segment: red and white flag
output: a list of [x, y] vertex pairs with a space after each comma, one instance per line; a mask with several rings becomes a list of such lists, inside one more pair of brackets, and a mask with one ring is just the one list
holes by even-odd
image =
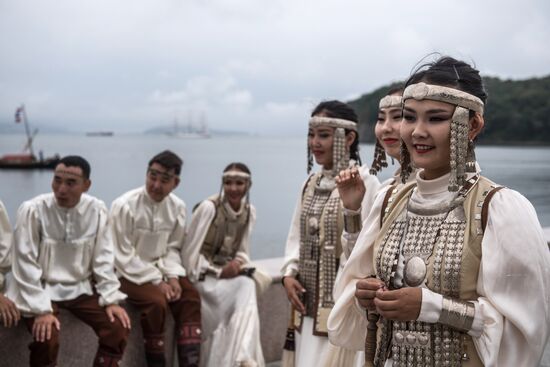
[[24, 111], [24, 106], [23, 106], [16, 108], [15, 117], [15, 121], [16, 123], [20, 123], [22, 120], [22, 115]]

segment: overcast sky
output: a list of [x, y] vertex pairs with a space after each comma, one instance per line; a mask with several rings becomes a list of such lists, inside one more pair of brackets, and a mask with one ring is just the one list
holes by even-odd
[[12, 122], [16, 106], [25, 102], [31, 122], [87, 130], [141, 131], [154, 126], [171, 124], [176, 116], [183, 124], [189, 117], [196, 121], [203, 112], [211, 129], [238, 130], [261, 134], [294, 135], [305, 131], [307, 116], [316, 103], [324, 99], [351, 99], [393, 81], [406, 78], [416, 63], [426, 54], [436, 51], [471, 61], [485, 74], [517, 79], [550, 74], [550, 2], [546, 0], [337, 0], [195, 0], [0, 0], [0, 123]]

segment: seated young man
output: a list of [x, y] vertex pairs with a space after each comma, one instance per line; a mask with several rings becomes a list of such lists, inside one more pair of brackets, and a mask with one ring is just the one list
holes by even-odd
[[2, 293], [5, 291], [5, 274], [11, 270], [11, 257], [12, 233], [7, 212], [2, 202], [0, 200], [0, 325], [4, 325], [6, 327], [10, 327], [16, 325], [20, 318], [20, 314], [15, 304]]
[[25, 322], [34, 339], [30, 346], [30, 366], [55, 366], [58, 357], [60, 324], [58, 313], [60, 308], [66, 308], [78, 318], [92, 327], [99, 338], [99, 344], [93, 365], [99, 367], [116, 366], [122, 357], [130, 326], [128, 315], [118, 303], [127, 297], [119, 291], [120, 284], [114, 272], [113, 244], [108, 224], [108, 210], [103, 202], [84, 193], [90, 188], [90, 165], [84, 158], [77, 156], [67, 156], [62, 159], [55, 169], [52, 184], [53, 193], [43, 194], [23, 203], [18, 210], [14, 234], [13, 263], [12, 267], [14, 282], [9, 282], [7, 295], [14, 301], [25, 317]]
[[165, 366], [164, 341], [165, 316], [170, 308], [175, 320], [178, 358], [179, 367], [199, 366], [201, 325], [200, 302], [199, 294], [187, 278], [187, 273], [180, 256], [186, 233], [186, 204], [171, 192], [179, 185], [182, 160], [171, 151], [163, 151], [151, 159], [147, 169], [145, 186], [127, 192], [113, 202], [111, 210], [111, 222], [115, 245], [116, 269], [120, 277], [122, 291], [128, 295], [128, 301], [136, 306], [141, 312], [141, 323], [144, 335], [146, 358], [149, 367]]

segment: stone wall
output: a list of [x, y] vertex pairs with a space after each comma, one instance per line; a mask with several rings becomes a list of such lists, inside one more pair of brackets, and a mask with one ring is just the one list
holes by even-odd
[[[256, 264], [274, 277], [273, 283], [258, 300], [261, 326], [261, 340], [266, 362], [280, 360], [286, 331], [289, 308], [287, 299], [278, 274], [278, 270], [282, 263], [282, 258], [258, 261]], [[59, 367], [91, 366], [97, 347], [97, 338], [92, 329], [65, 310], [61, 310], [60, 315], [61, 325], [59, 363]], [[31, 335], [27, 331], [22, 322], [17, 327], [9, 329], [0, 326], [0, 367], [28, 367], [29, 353], [27, 346], [31, 341]], [[139, 320], [139, 313], [129, 305], [126, 305], [132, 324], [132, 329], [121, 367], [146, 367], [144, 355], [142, 333]], [[177, 366], [177, 362], [172, 362], [174, 354], [173, 320], [170, 316], [167, 320], [167, 331], [166, 335], [167, 347], [167, 367]]]

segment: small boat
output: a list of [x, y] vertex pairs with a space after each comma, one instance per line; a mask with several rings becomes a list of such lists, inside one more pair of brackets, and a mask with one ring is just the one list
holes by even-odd
[[114, 135], [115, 134], [111, 131], [93, 131], [89, 132], [86, 132], [86, 136], [93, 137], [110, 137]]
[[15, 115], [15, 122], [17, 123], [24, 122], [27, 140], [22, 153], [11, 154], [7, 154], [1, 157], [0, 158], [0, 169], [54, 169], [60, 160], [60, 156], [57, 154], [51, 157], [44, 157], [42, 151], [39, 151], [39, 155], [38, 159], [34, 153], [33, 145], [32, 144], [34, 139], [38, 132], [36, 128], [31, 135], [31, 133], [24, 105], [21, 106], [17, 108]]
[[60, 159], [59, 155], [41, 160], [30, 154], [10, 154], [0, 157], [0, 169], [54, 169], [57, 164], [59, 163]]

